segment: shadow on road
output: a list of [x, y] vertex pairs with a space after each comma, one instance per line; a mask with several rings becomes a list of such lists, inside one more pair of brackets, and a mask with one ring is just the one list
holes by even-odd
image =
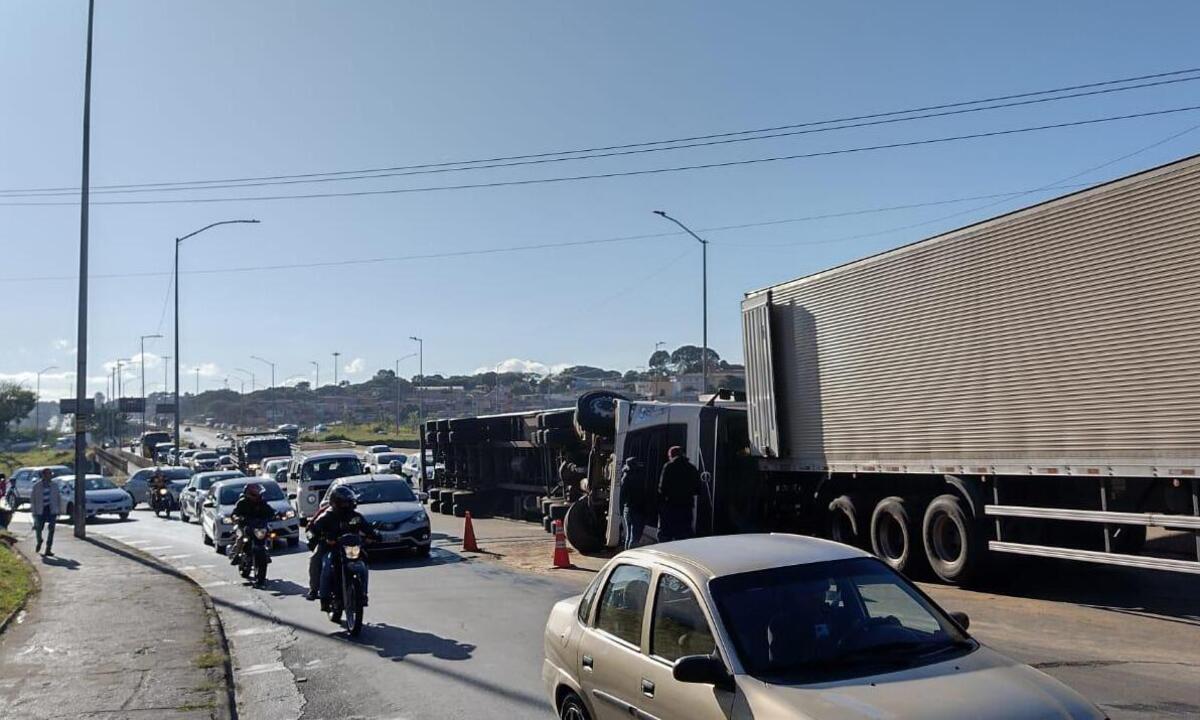
[[984, 581], [969, 589], [1003, 596], [1071, 603], [1113, 612], [1157, 616], [1168, 621], [1200, 627], [1200, 605], [1195, 601], [1200, 595], [1200, 577], [1181, 573], [1163, 572], [1114, 566], [1104, 566], [1037, 558], [1023, 558], [995, 563]]
[[426, 632], [422, 632], [381, 623], [364, 626], [364, 632], [356, 644], [375, 650], [381, 657], [401, 662], [411, 655], [428, 655], [445, 660], [466, 660], [470, 658], [476, 646]]
[[370, 556], [369, 565], [372, 570], [382, 570], [420, 568], [456, 563], [464, 561], [463, 557], [451, 552], [434, 548], [428, 557], [419, 557], [408, 551], [373, 551]]
[[308, 591], [307, 586], [296, 583], [289, 580], [277, 579], [268, 579], [264, 589], [266, 591], [277, 597], [306, 595]]

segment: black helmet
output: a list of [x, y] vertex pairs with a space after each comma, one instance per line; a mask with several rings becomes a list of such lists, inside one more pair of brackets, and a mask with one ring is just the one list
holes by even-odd
[[357, 499], [353, 491], [349, 488], [345, 486], [338, 486], [331, 490], [327, 499], [330, 506], [336, 510], [351, 510], [355, 508], [357, 503]]
[[262, 485], [258, 483], [251, 483], [245, 487], [244, 494], [249, 498], [256, 500], [261, 499], [264, 489]]

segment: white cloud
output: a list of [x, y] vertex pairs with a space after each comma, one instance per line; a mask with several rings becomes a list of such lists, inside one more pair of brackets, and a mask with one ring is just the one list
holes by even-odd
[[[195, 373], [197, 366], [199, 369], [199, 373], [201, 377], [216, 377], [222, 374], [219, 367], [213, 363], [201, 363], [199, 366], [193, 365], [189, 368], [189, 372]], [[149, 354], [147, 354], [147, 358], [149, 359]], [[146, 367], [150, 367], [149, 363]]]
[[363, 372], [365, 365], [364, 359], [356, 357], [346, 364], [343, 369], [346, 375], [357, 375]]
[[283, 380], [282, 384], [285, 386], [294, 386], [301, 382], [311, 382], [311, 378], [304, 375], [294, 375], [296, 376], [291, 376]]
[[69, 340], [60, 338], [55, 340], [50, 344], [55, 351], [63, 352], [64, 351], [70, 354], [75, 354], [75, 349]]
[[560, 363], [551, 365], [538, 361], [515, 358], [509, 358], [491, 367], [476, 368], [475, 374], [490, 372], [503, 373], [532, 373], [543, 376], [558, 373], [571, 365], [566, 363]]

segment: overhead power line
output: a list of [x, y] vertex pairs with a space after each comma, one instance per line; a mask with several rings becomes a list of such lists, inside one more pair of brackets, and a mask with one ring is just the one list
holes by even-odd
[[[1086, 126], [1125, 120], [1162, 116], [1200, 110], [1200, 105], [1089, 119], [967, 134], [786, 155], [678, 166], [567, 176], [445, 185], [336, 192], [274, 195], [134, 200], [108, 200], [89, 203], [93, 205], [147, 205], [300, 200], [341, 197], [358, 197], [466, 190], [556, 183], [662, 174], [709, 169], [736, 167], [877, 151], [925, 146], [968, 140], [1005, 136], [1056, 129]], [[14, 201], [0, 202], [0, 206], [78, 206], [77, 202], [50, 202]]]
[[[520, 252], [545, 249], [556, 249], [627, 242], [684, 235], [680, 230], [575, 241], [518, 245], [445, 252], [297, 263], [181, 270], [180, 275], [235, 273], [363, 265], [416, 260], [445, 259]], [[753, 228], [923, 208], [987, 199], [1016, 197], [1041, 190], [1077, 189], [1090, 185], [1085, 183], [1024, 190], [861, 209], [745, 223], [698, 228], [698, 232], [716, 233]], [[170, 271], [139, 271], [141, 272], [92, 274], [90, 279], [130, 279], [156, 277], [171, 277]], [[20, 276], [0, 277], [0, 282], [35, 282], [75, 280], [75, 275], [55, 275], [51, 276]]]
[[[102, 194], [252, 187], [383, 178], [411, 175], [479, 170], [647, 153], [778, 138], [804, 134], [865, 127], [1050, 102], [1200, 80], [1200, 75], [1180, 77], [1200, 73], [1200, 67], [1147, 75], [964, 101], [761, 128], [634, 143], [467, 160], [324, 172], [148, 183], [99, 185], [92, 188], [93, 192]], [[44, 197], [78, 192], [78, 188], [66, 187], [0, 189], [0, 196], [17, 197]], [[998, 103], [979, 107], [969, 106]]]

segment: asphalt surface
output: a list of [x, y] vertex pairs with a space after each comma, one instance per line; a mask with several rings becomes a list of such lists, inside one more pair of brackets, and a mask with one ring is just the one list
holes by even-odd
[[[557, 574], [530, 572], [526, 560], [506, 565], [532, 543], [548, 543], [530, 551], [536, 561], [550, 541], [535, 525], [498, 520], [477, 522], [476, 530], [486, 551], [493, 536], [500, 554], [464, 559], [457, 551], [460, 520], [434, 516], [435, 550], [428, 561], [399, 557], [372, 564], [371, 601], [362, 638], [351, 640], [303, 598], [307, 556], [301, 549], [276, 556], [270, 570], [271, 586], [262, 592], [245, 587], [224, 558], [201, 544], [199, 526], [157, 519], [139, 510], [129, 522], [96, 524], [91, 529], [157, 554], [204, 583], [223, 615], [233, 648], [241, 718], [368, 718], [551, 717], [540, 683], [543, 623], [553, 602], [579, 592], [592, 574], [586, 571]], [[1024, 559], [997, 569], [991, 585], [971, 591], [929, 584], [921, 585], [941, 606], [970, 614], [972, 634], [992, 647], [1058, 678], [1100, 705], [1113, 719], [1200, 718], [1200, 577]]]

